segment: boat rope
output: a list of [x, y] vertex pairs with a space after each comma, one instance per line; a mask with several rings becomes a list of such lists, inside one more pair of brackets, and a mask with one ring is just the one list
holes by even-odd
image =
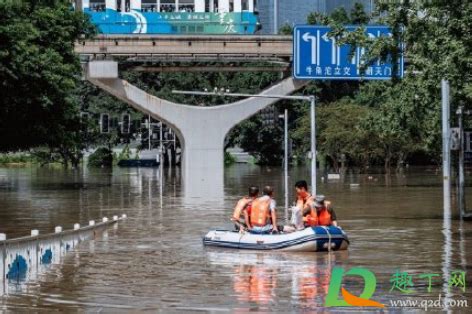
[[328, 252], [332, 251], [331, 250], [331, 241], [332, 237], [330, 233], [328, 228], [325, 226], [321, 226], [326, 230], [328, 237]]

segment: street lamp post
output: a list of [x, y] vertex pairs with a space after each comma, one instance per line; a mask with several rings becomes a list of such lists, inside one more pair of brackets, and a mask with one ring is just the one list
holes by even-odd
[[284, 115], [281, 115], [278, 117], [284, 120], [284, 161], [283, 159], [284, 167], [284, 197], [286, 212], [286, 217], [288, 217], [289, 198], [288, 187], [288, 161], [289, 157], [288, 150], [289, 143], [288, 138], [288, 109], [284, 109]]
[[297, 96], [277, 95], [251, 94], [239, 93], [235, 93], [225, 92], [224, 90], [218, 91], [216, 88], [214, 92], [200, 91], [189, 91], [173, 90], [172, 93], [175, 94], [185, 95], [200, 96], [215, 96], [224, 97], [247, 98], [267, 98], [274, 99], [297, 100], [305, 101], [310, 102], [311, 131], [310, 134], [311, 150], [310, 154], [311, 162], [311, 173], [312, 195], [316, 195], [317, 191], [316, 184], [316, 175], [317, 171], [316, 166], [316, 129], [315, 120], [316, 116], [315, 113], [316, 99], [314, 95], [308, 96]]
[[274, 35], [277, 35], [278, 33], [278, 8], [278, 0], [274, 0], [274, 9], [273, 7], [274, 13], [274, 26], [273, 24], [274, 29], [273, 31]]

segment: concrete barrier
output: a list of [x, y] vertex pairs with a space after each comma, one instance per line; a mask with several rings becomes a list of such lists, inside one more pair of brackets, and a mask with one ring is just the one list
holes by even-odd
[[0, 234], [0, 283], [4, 290], [6, 281], [34, 278], [39, 271], [41, 266], [59, 263], [62, 257], [68, 252], [76, 247], [80, 242], [94, 238], [110, 226], [118, 222], [127, 218], [126, 214], [119, 217], [113, 215], [113, 220], [103, 217], [100, 223], [90, 222], [88, 226], [82, 227], [78, 224], [74, 224], [73, 229], [63, 231], [61, 226], [55, 227], [54, 233], [41, 235], [37, 229], [31, 231], [31, 236], [12, 239], [8, 239], [5, 234]]

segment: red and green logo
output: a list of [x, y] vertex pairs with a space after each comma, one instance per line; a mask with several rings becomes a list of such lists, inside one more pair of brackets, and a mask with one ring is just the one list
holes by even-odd
[[[370, 299], [373, 295], [375, 293], [377, 280], [375, 274], [367, 269], [358, 267], [350, 269], [349, 271], [345, 273], [343, 268], [337, 267], [333, 268], [328, 292], [325, 304], [328, 307], [345, 307], [349, 306], [366, 307], [370, 307], [385, 308], [384, 304], [374, 301]], [[342, 286], [343, 276], [356, 276], [361, 277], [364, 281], [364, 288], [362, 292], [359, 296], [354, 295], [347, 290]], [[342, 299], [338, 299], [341, 291]]]

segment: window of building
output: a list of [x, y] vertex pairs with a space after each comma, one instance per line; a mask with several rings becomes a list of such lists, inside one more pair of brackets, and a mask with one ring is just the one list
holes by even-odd
[[141, 10], [144, 12], [157, 12], [157, 1], [155, 0], [142, 0], [141, 5]]
[[106, 4], [105, 0], [90, 0], [89, 9], [92, 11], [97, 12], [101, 12], [106, 10]]
[[249, 9], [249, 1], [247, 0], [242, 0], [241, 3], [242, 12], [243, 11], [248, 11]]
[[181, 12], [194, 12], [195, 10], [194, 0], [179, 0], [179, 6], [178, 11]]
[[174, 12], [176, 11], [175, 4], [175, 0], [161, 0], [160, 11], [163, 12]]

